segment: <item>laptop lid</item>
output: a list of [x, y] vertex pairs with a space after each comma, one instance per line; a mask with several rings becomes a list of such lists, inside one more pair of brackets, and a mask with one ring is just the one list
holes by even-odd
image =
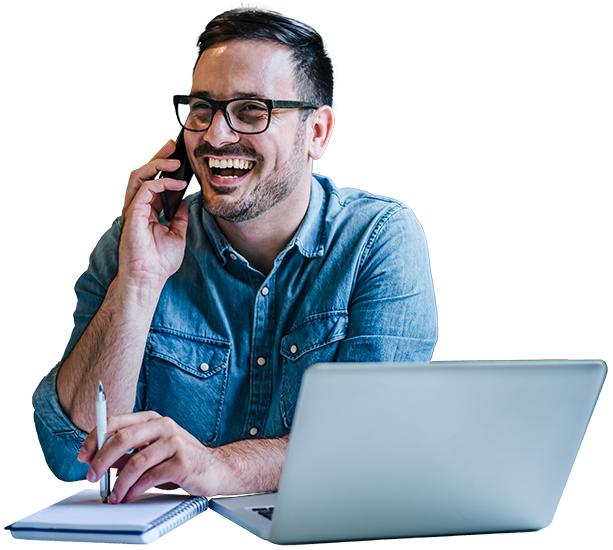
[[278, 543], [295, 543], [532, 530], [545, 528], [552, 520], [608, 369], [603, 361], [469, 361], [419, 364], [322, 364], [309, 367], [303, 378], [286, 458], [268, 539]]

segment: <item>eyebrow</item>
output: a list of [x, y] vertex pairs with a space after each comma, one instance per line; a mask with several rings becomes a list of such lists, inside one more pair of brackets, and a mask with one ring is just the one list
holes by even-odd
[[[251, 93], [237, 92], [232, 95], [230, 99], [241, 99], [250, 98], [265, 99], [265, 95], [258, 93]], [[189, 96], [197, 97], [203, 99], [212, 99], [210, 93], [206, 91], [196, 91], [190, 93]]]

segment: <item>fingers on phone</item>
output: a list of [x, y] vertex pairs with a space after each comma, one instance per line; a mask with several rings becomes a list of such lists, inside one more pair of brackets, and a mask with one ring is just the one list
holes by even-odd
[[159, 173], [163, 171], [168, 172], [175, 172], [180, 166], [180, 161], [176, 159], [172, 159], [156, 157], [148, 163], [131, 173], [128, 184], [128, 191], [137, 189], [146, 181], [156, 178]]
[[[153, 199], [155, 194], [164, 191], [165, 189], [176, 190], [181, 190], [187, 186], [187, 182], [170, 178], [163, 178], [142, 180], [139, 176], [132, 178], [131, 176], [126, 192], [124, 204], [124, 214], [127, 209], [133, 202], [141, 190], [148, 198], [143, 202], [150, 203]], [[179, 161], [173, 160], [164, 162], [176, 163], [178, 168]], [[154, 177], [159, 170], [154, 170]]]
[[180, 204], [178, 209], [169, 225], [170, 230], [174, 233], [182, 237], [182, 238], [186, 238], [188, 223], [188, 206], [186, 201], [182, 200]]
[[152, 175], [147, 177], [147, 179], [151, 179], [157, 176], [159, 172], [173, 172], [177, 170], [181, 165], [181, 161], [178, 159], [161, 158], [156, 158], [149, 162], [147, 166], [152, 165], [154, 169], [150, 172]]
[[141, 188], [143, 192], [147, 192], [150, 197], [146, 202], [149, 202], [158, 194], [167, 189], [172, 190], [180, 190], [186, 188], [187, 182], [180, 180], [176, 180], [168, 178], [164, 178], [146, 182]]
[[166, 158], [174, 152], [175, 148], [175, 143], [172, 139], [167, 141], [163, 147], [152, 157], [151, 162], [161, 158]]
[[176, 159], [163, 159], [157, 158], [132, 173], [129, 180], [128, 186], [129, 190], [131, 187], [135, 192], [144, 182], [156, 179], [161, 172], [175, 172], [180, 166], [180, 161]]

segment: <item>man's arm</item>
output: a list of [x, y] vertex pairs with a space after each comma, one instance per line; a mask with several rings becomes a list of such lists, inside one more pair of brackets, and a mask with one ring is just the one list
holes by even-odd
[[226, 494], [242, 494], [260, 492], [271, 492], [277, 490], [285, 459], [289, 436], [279, 438], [252, 440], [243, 440], [212, 449], [211, 450], [218, 461], [225, 466], [226, 478], [223, 489]]
[[109, 399], [108, 408], [114, 413], [133, 411], [138, 376], [150, 323], [155, 308], [148, 305], [148, 301], [155, 302], [155, 298], [143, 299], [138, 298], [139, 291], [124, 284], [117, 277], [110, 285], [104, 302], [58, 372], [57, 381], [57, 391], [60, 404], [66, 414], [77, 427], [89, 433], [95, 426], [95, 409], [93, 405], [93, 398], [98, 381], [103, 380]]
[[184, 202], [168, 228], [158, 223], [158, 213], [161, 208], [159, 194], [164, 189], [181, 189], [186, 183], [168, 179], [151, 180], [159, 170], [175, 170], [179, 161], [165, 159], [173, 151], [174, 145], [169, 141], [149, 163], [131, 174], [122, 215], [122, 232], [119, 247], [119, 269], [99, 310], [61, 367], [57, 377], [57, 390], [60, 406], [76, 427], [90, 432], [96, 424], [92, 400], [98, 381], [102, 379], [109, 396], [109, 412], [113, 414], [132, 411], [134, 406], [137, 382], [149, 327], [162, 289], [166, 281], [179, 267], [183, 258], [187, 225], [187, 208]]
[[[103, 473], [111, 467], [118, 467], [119, 473], [110, 497], [110, 503], [128, 502], [152, 487], [179, 486], [192, 495], [240, 494], [273, 491], [277, 489], [287, 449], [288, 436], [274, 439], [244, 440], [214, 448], [205, 447], [189, 433], [168, 417], [162, 417], [151, 410], [132, 414], [117, 415], [109, 418], [107, 434], [114, 436], [97, 453], [96, 434], [93, 430], [86, 439], [77, 460], [91, 464], [86, 478], [91, 482], [98, 481]], [[125, 455], [132, 449], [140, 449], [136, 453]]]

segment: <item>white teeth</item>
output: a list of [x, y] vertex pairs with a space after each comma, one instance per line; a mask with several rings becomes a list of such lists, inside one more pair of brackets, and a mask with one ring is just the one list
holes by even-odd
[[243, 169], [249, 169], [253, 168], [254, 164], [253, 162], [249, 162], [241, 159], [225, 159], [221, 160], [209, 158], [209, 168], [218, 168], [222, 169], [226, 168]]

